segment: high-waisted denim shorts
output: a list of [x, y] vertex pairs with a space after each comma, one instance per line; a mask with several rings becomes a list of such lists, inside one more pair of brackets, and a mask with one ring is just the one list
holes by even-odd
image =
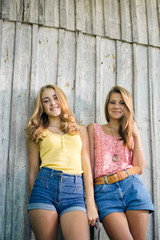
[[149, 212], [150, 213], [154, 211], [154, 208], [149, 194], [146, 188], [138, 174], [134, 174], [134, 175], [128, 177], [123, 180], [109, 185], [105, 184], [101, 185], [95, 185], [94, 191], [95, 195], [95, 200], [98, 208], [99, 214], [99, 219], [101, 220], [106, 216], [114, 212], [124, 212], [128, 210], [148, 210]]
[[54, 170], [46, 167], [43, 167], [40, 171], [35, 181], [27, 208], [28, 212], [29, 210], [38, 209], [44, 209], [48, 210], [57, 211], [58, 215], [60, 216], [65, 213], [68, 212], [76, 210], [86, 212], [85, 198], [84, 193], [84, 188], [82, 175], [76, 175], [68, 174], [64, 173], [61, 171]]

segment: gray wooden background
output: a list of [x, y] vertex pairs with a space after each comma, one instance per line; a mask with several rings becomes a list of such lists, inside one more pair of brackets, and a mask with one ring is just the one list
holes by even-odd
[[[132, 95], [134, 100], [136, 120], [141, 134], [147, 165], [142, 178], [147, 187], [155, 206], [155, 213], [150, 215], [147, 233], [147, 240], [160, 240], [160, 119], [160, 0], [27, 0], [2, 0], [0, 4], [0, 133], [0, 240], [27, 240], [34, 239], [30, 229], [26, 208], [28, 200], [28, 172], [27, 149], [24, 131], [33, 109], [37, 92], [41, 86], [47, 83], [56, 84], [63, 89], [68, 97], [71, 107], [75, 113], [78, 120], [86, 125], [92, 122], [104, 123], [104, 101], [107, 93], [113, 85], [120, 85], [128, 89]], [[98, 228], [91, 239], [100, 240], [108, 239], [100, 223]]]

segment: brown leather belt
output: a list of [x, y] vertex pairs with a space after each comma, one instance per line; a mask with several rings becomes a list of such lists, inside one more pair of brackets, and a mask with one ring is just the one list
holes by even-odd
[[116, 172], [116, 173], [111, 175], [95, 178], [94, 183], [96, 184], [94, 185], [105, 184], [111, 184], [116, 182], [121, 181], [128, 177], [132, 175], [140, 172], [140, 167], [136, 166], [131, 168], [130, 168], [123, 171]]

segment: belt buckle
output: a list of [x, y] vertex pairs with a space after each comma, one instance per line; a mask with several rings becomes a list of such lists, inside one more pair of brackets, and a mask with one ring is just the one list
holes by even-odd
[[104, 179], [107, 184], [109, 185], [110, 183], [108, 181], [107, 176], [105, 176], [105, 179]]

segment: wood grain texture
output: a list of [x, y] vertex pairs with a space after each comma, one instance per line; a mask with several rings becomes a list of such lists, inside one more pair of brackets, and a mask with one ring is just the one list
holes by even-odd
[[34, 108], [35, 100], [36, 97], [38, 92], [41, 87], [47, 84], [56, 84], [57, 78], [57, 66], [58, 44], [58, 31], [59, 30], [40, 27], [36, 26], [38, 25], [33, 25], [32, 34], [33, 32], [32, 39], [32, 51], [31, 72], [30, 92], [29, 113], [30, 117], [32, 113]]
[[131, 15], [130, 0], [120, 0], [120, 10], [121, 26], [121, 39], [128, 42], [132, 42], [132, 28]]
[[38, 18], [39, 10], [38, 12], [39, 8], [38, 9], [39, 5], [39, 0], [24, 0], [24, 22], [26, 22], [38, 24]]
[[65, 29], [72, 30], [74, 31], [75, 29], [75, 1], [73, 0], [60, 0], [60, 27]]
[[115, 1], [109, 0], [104, 0], [104, 12], [105, 30], [105, 36], [107, 36], [114, 39], [120, 39], [120, 15], [119, 8], [120, 10], [119, 1], [117, 0], [113, 0]]
[[121, 86], [125, 88], [129, 91], [132, 96], [133, 94], [133, 55], [132, 44], [127, 43], [119, 41], [116, 42], [117, 52], [117, 85]]
[[135, 1], [131, 1], [131, 10], [132, 24], [132, 28], [133, 42], [145, 44], [148, 44], [148, 33], [147, 24], [146, 7], [145, 0], [133, 0]]
[[92, 33], [92, 1], [90, 0], [76, 0], [76, 29], [79, 31], [86, 33]]
[[93, 34], [95, 35], [104, 36], [104, 7], [103, 0], [92, 0], [92, 14], [93, 30]]
[[107, 94], [113, 85], [114, 86], [116, 83], [116, 56], [115, 41], [101, 38], [97, 37], [96, 48], [96, 122], [103, 124], [106, 122], [104, 114], [104, 105]]
[[160, 166], [160, 150], [159, 146], [160, 142], [160, 100], [159, 92], [160, 88], [160, 79], [159, 81], [160, 71], [159, 65], [160, 59], [160, 50], [155, 49], [150, 47], [148, 50], [149, 68], [149, 83], [150, 103], [151, 101], [150, 108], [150, 123], [151, 133], [152, 163], [153, 179], [152, 181], [154, 182], [153, 187], [153, 194], [155, 211], [154, 216], [154, 234], [153, 239], [158, 240], [160, 237], [159, 225], [160, 219], [160, 214], [159, 216], [160, 208], [160, 190], [159, 186], [160, 178], [159, 172]]
[[57, 84], [64, 92], [66, 95], [68, 99], [70, 107], [71, 107], [72, 111], [74, 111], [74, 107], [75, 89], [75, 67], [76, 61], [75, 63], [76, 57], [76, 44], [75, 33], [70, 32], [66, 32], [63, 30], [59, 30], [59, 46], [58, 63], [58, 67]]
[[148, 28], [149, 44], [155, 46], [160, 46], [160, 38], [159, 25], [159, 21], [157, 9], [157, 0], [151, 0], [153, 1], [147, 0], [146, 2], [147, 8], [147, 12]]
[[0, 115], [0, 153], [1, 151], [0, 158], [0, 166], [1, 164], [0, 173], [0, 190], [1, 194], [0, 201], [0, 231], [1, 239], [5, 239], [5, 233], [6, 229], [5, 220], [7, 212], [6, 205], [6, 197], [8, 172], [7, 172], [9, 157], [9, 148], [11, 143], [9, 139], [10, 139], [10, 115], [11, 107], [12, 85], [13, 64], [14, 52], [14, 43], [15, 27], [15, 23], [4, 23], [0, 20], [0, 54], [1, 58], [0, 63]]
[[12, 91], [11, 106], [10, 134], [9, 138], [10, 140], [9, 157], [7, 169], [7, 181], [6, 204], [7, 213], [6, 216], [6, 226], [5, 239], [11, 239], [9, 238], [18, 239], [25, 238], [29, 237], [29, 224], [26, 218], [26, 206], [28, 198], [28, 168], [27, 155], [26, 140], [24, 134], [24, 127], [26, 126], [28, 119], [28, 101], [30, 69], [31, 45], [31, 27], [26, 25], [21, 25], [21, 23], [16, 23], [15, 48], [14, 66]]
[[87, 125], [91, 122], [95, 122], [95, 38], [90, 36], [87, 36], [81, 33], [80, 33], [76, 36], [77, 38], [77, 46], [76, 67], [76, 75], [75, 96], [75, 114], [77, 118], [78, 121], [85, 125]]
[[[142, 140], [142, 145], [144, 149], [145, 156], [146, 162], [146, 167], [144, 172], [142, 176], [143, 181], [145, 184], [151, 196], [152, 196], [153, 187], [151, 183], [152, 183], [152, 176], [151, 172], [152, 166], [151, 149], [150, 140], [151, 142], [150, 135], [150, 108], [149, 85], [148, 70], [147, 49], [146, 47], [139, 46], [135, 44], [133, 47], [134, 59], [134, 97], [135, 115], [136, 121]], [[149, 222], [146, 236], [150, 236], [151, 237], [153, 233], [153, 226], [151, 223], [153, 220], [153, 215], [151, 215], [149, 219]]]

